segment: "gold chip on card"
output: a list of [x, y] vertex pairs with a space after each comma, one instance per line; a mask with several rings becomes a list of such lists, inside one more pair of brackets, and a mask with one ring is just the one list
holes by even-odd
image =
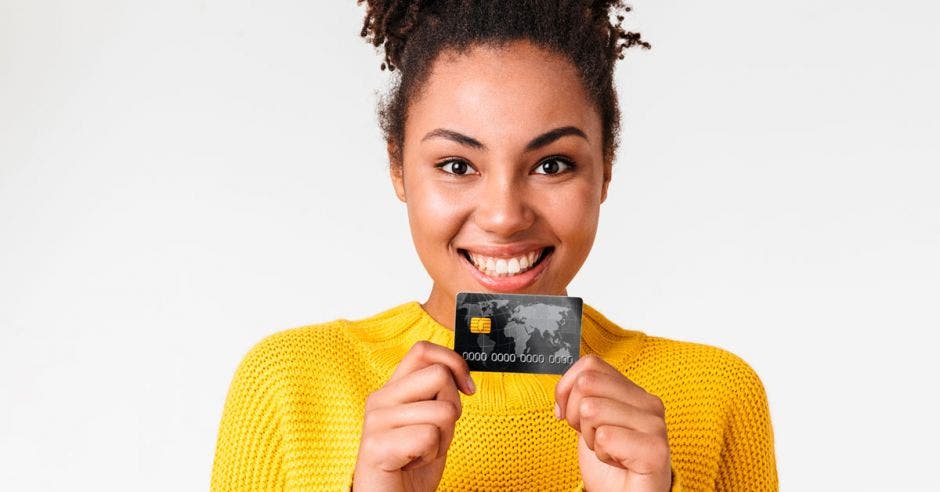
[[471, 317], [469, 328], [471, 333], [476, 333], [489, 334], [491, 331], [491, 319], [484, 317]]

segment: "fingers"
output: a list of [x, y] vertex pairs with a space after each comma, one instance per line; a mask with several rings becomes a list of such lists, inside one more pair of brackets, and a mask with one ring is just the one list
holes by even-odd
[[[634, 410], [633, 415], [638, 418], [642, 414], [651, 419], [663, 420], [664, 414], [655, 410], [652, 400], [657, 398], [643, 391], [643, 395], [631, 395], [627, 389], [631, 386], [635, 386], [622, 376], [613, 377], [607, 374], [586, 371], [580, 375], [568, 398], [566, 406], [563, 410], [562, 419], [567, 420], [569, 424], [579, 432], [583, 432], [583, 420], [582, 409], [586, 406], [597, 406], [596, 402], [583, 401], [588, 398], [594, 398], [620, 402]], [[627, 422], [626, 426], [640, 430], [644, 430], [643, 421], [632, 420], [620, 421]]]
[[439, 399], [450, 402], [457, 408], [458, 412], [462, 411], [462, 405], [456, 389], [450, 369], [440, 364], [434, 363], [389, 383], [368, 396], [366, 400], [366, 412], [380, 408], [418, 401]]
[[361, 477], [370, 469], [397, 471], [421, 467], [445, 456], [454, 437], [455, 423], [462, 413], [462, 405], [457, 385], [468, 392], [473, 391], [466, 362], [452, 350], [425, 341], [415, 343], [401, 361], [387, 383], [366, 397], [363, 429], [357, 466]]
[[579, 359], [562, 377], [556, 385], [555, 394], [555, 400], [561, 413], [560, 417], [570, 422], [578, 422], [580, 418], [567, 419], [568, 413], [573, 410], [577, 411], [576, 405], [571, 404], [572, 394], [582, 397], [587, 396], [594, 396], [610, 398], [626, 402], [652, 412], [664, 414], [661, 401], [631, 381], [601, 358], [593, 354], [589, 354]]
[[594, 452], [599, 460], [609, 465], [628, 469], [635, 473], [642, 475], [649, 475], [662, 472], [664, 465], [667, 470], [670, 459], [670, 454], [667, 441], [656, 436], [631, 429], [610, 425], [601, 425], [596, 429], [594, 437]]
[[[644, 484], [655, 484], [657, 488], [667, 484], [670, 467], [669, 447], [665, 419], [665, 407], [659, 398], [647, 392], [598, 356], [591, 354], [581, 358], [564, 374], [557, 384], [555, 393], [559, 416], [580, 433], [579, 456], [583, 470], [585, 465], [590, 469], [597, 469], [590, 463], [599, 461], [623, 470], [623, 477], [635, 476]], [[591, 450], [582, 452], [581, 446]]]
[[589, 396], [612, 399], [617, 398], [623, 399], [625, 391], [622, 384], [617, 377], [594, 371], [584, 371], [576, 379], [563, 407], [559, 402], [559, 407], [562, 411], [561, 418], [568, 421], [575, 430], [581, 431], [580, 424], [581, 419], [580, 412], [581, 399]]
[[469, 368], [465, 360], [453, 350], [427, 341], [419, 341], [412, 346], [397, 366], [389, 381], [395, 381], [410, 373], [432, 364], [440, 364], [449, 369], [458, 389], [468, 395], [475, 393], [475, 386], [470, 375]]
[[395, 472], [405, 468], [410, 469], [425, 465], [437, 459], [440, 453], [440, 429], [432, 424], [418, 424], [401, 427], [391, 428], [364, 436], [360, 447], [370, 450], [371, 456], [378, 457], [374, 465], [379, 469], [386, 472]]
[[445, 456], [453, 439], [455, 423], [459, 416], [459, 410], [449, 401], [426, 400], [378, 409], [367, 414], [364, 423], [364, 433], [379, 432], [389, 428], [393, 429], [426, 424], [434, 425], [438, 429], [439, 443], [437, 450], [436, 458]]
[[636, 407], [619, 401], [606, 398], [586, 397], [580, 400], [577, 413], [580, 418], [579, 426], [581, 434], [590, 449], [595, 451], [596, 429], [604, 425], [621, 426], [641, 433], [655, 435], [665, 439], [667, 435], [665, 421], [657, 416]]

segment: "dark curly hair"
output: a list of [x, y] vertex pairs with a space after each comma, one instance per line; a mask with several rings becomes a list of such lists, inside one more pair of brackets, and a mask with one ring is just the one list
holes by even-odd
[[392, 165], [402, 166], [405, 123], [409, 102], [426, 79], [431, 65], [441, 51], [447, 49], [462, 53], [475, 45], [502, 46], [512, 41], [527, 40], [538, 46], [565, 56], [577, 67], [587, 92], [600, 113], [604, 135], [603, 148], [605, 163], [612, 163], [619, 142], [620, 114], [613, 78], [615, 62], [624, 57], [623, 50], [635, 45], [650, 49], [650, 44], [642, 40], [639, 33], [625, 31], [622, 27], [623, 16], [632, 9], [620, 0], [437, 0], [357, 0], [357, 4], [367, 3], [367, 9], [360, 35], [376, 47], [384, 44], [385, 60], [381, 65], [382, 70], [400, 70], [400, 75], [384, 100], [380, 102], [378, 112], [381, 127], [387, 142], [393, 144]]

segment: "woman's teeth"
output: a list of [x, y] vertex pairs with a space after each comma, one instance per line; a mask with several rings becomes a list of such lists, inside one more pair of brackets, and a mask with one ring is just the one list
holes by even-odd
[[496, 277], [510, 276], [522, 273], [533, 267], [542, 250], [535, 250], [525, 254], [510, 258], [504, 258], [490, 257], [467, 251], [469, 257], [478, 270], [489, 276]]

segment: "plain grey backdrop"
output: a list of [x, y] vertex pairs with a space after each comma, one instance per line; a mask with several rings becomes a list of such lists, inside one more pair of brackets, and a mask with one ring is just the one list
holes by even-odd
[[[235, 365], [255, 342], [278, 330], [335, 319], [364, 317], [409, 300], [425, 300], [431, 284], [412, 246], [404, 205], [394, 198], [374, 109], [389, 80], [374, 49], [358, 36], [364, 11], [352, 1], [0, 1], [0, 490], [200, 490], [207, 489], [221, 409]], [[745, 358], [763, 379], [770, 400], [781, 486], [786, 490], [939, 490], [935, 336], [940, 326], [940, 186], [938, 7], [928, 2], [718, 0], [703, 2], [637, 1], [629, 25], [654, 44], [652, 51], [630, 50], [616, 73], [624, 119], [622, 145], [594, 249], [569, 290], [622, 326], [660, 336], [718, 345]]]

